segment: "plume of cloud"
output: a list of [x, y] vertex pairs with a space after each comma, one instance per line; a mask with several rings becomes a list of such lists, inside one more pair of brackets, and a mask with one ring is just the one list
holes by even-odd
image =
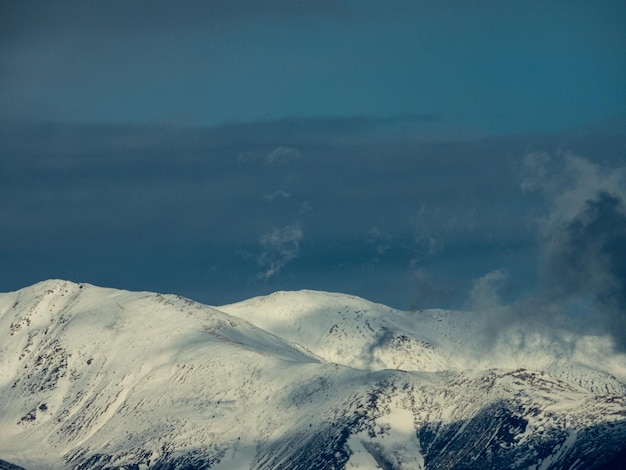
[[509, 274], [505, 270], [497, 269], [486, 274], [475, 281], [465, 305], [466, 309], [474, 311], [490, 311], [499, 308], [501, 305], [499, 291], [505, 281], [509, 279]]
[[267, 269], [256, 276], [260, 279], [267, 279], [279, 273], [285, 265], [297, 257], [299, 253], [301, 240], [303, 239], [303, 232], [298, 222], [281, 228], [276, 228], [269, 232], [261, 236], [259, 242], [263, 250], [258, 260], [260, 266]]
[[603, 168], [578, 156], [568, 155], [555, 158], [536, 154], [527, 156], [525, 163], [527, 173], [522, 184], [522, 189], [542, 192], [550, 202], [547, 215], [540, 220], [541, 238], [543, 244], [539, 291], [534, 299], [526, 299], [514, 308], [515, 313], [523, 317], [533, 312], [550, 313], [551, 321], [559, 320], [562, 326], [595, 334], [610, 334], [619, 350], [626, 351], [626, 191], [625, 184], [626, 168]]
[[415, 248], [416, 256], [415, 260], [430, 258], [442, 251], [443, 247], [443, 243], [440, 238], [434, 236], [427, 227], [434, 225], [438, 215], [438, 208], [428, 208], [422, 204], [419, 210], [413, 221], [415, 228]]

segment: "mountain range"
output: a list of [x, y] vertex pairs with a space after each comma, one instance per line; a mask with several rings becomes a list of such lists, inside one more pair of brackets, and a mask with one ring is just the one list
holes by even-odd
[[615, 349], [609, 337], [573, 332], [533, 320], [497, 322], [497, 313], [441, 310], [402, 311], [349, 295], [312, 291], [281, 292], [215, 308], [175, 295], [120, 290], [51, 279], [14, 292], [0, 294], [0, 469], [73, 469], [78, 470], [315, 469], [626, 469], [626, 355]]

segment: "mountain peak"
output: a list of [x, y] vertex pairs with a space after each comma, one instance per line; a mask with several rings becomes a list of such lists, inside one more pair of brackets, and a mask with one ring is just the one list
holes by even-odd
[[[480, 344], [481, 320], [464, 312], [434, 310], [403, 312], [353, 296], [313, 291], [280, 292], [221, 307], [209, 307], [179, 296], [111, 289], [51, 279], [12, 293], [0, 294], [0, 346], [0, 459], [30, 469], [75, 469], [334, 468], [591, 468], [618, 459], [626, 441], [626, 387], [620, 376], [610, 373], [625, 366], [624, 358], [603, 346], [600, 338], [577, 338], [569, 355], [546, 343], [558, 333], [503, 331], [488, 347]], [[525, 344], [515, 341], [524, 332]]]

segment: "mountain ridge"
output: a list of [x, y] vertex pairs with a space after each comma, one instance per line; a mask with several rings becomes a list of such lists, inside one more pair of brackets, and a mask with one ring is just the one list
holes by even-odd
[[[626, 387], [621, 379], [626, 368], [623, 355], [608, 352], [606, 338], [578, 337], [568, 356], [529, 333], [538, 351], [509, 348], [508, 356], [489, 358], [485, 354], [505, 351], [496, 347], [480, 349], [478, 318], [441, 310], [404, 312], [343, 294], [312, 291], [282, 292], [225, 306], [211, 307], [175, 295], [115, 290], [51, 279], [0, 297], [0, 387], [0, 459], [28, 469], [72, 469], [345, 468], [590, 468], [607, 464], [624, 452], [626, 437]], [[591, 351], [606, 362], [578, 357]], [[506, 341], [515, 337], [515, 329], [501, 333]], [[550, 350], [555, 357], [542, 358]]]

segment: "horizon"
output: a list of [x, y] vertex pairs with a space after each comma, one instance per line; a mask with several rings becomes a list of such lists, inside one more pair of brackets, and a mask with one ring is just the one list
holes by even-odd
[[[2, 228], [0, 232], [0, 291], [9, 292], [51, 277], [132, 290], [174, 293], [211, 305], [221, 305], [280, 290], [310, 289], [351, 294], [397, 308], [503, 309], [514, 315], [566, 315], [579, 321], [580, 327], [624, 331], [626, 324], [626, 164], [626, 6], [616, 1], [505, 5], [500, 2], [430, 4], [399, 1], [384, 5], [352, 1], [292, 2], [278, 0], [262, 6], [246, 0], [231, 2], [92, 2], [0, 1], [0, 166]], [[618, 334], [617, 343], [626, 348], [626, 337]]]

